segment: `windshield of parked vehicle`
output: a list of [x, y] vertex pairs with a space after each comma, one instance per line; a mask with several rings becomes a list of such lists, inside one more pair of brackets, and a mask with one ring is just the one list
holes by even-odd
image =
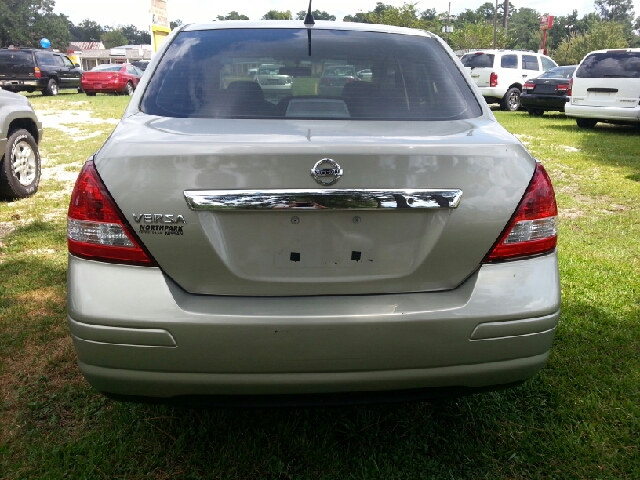
[[115, 71], [113, 72], [119, 71], [122, 69], [122, 65], [121, 65], [102, 64], [104, 65], [99, 65], [91, 69], [93, 70], [90, 71]]
[[490, 68], [494, 66], [493, 65], [495, 54], [488, 54], [481, 52], [475, 52], [464, 55], [461, 59], [462, 64], [466, 67], [476, 68], [481, 67], [486, 67]]
[[622, 50], [620, 51], [612, 51], [589, 54], [583, 61], [576, 73], [576, 77], [581, 78], [640, 78], [640, 52], [630, 52]]
[[547, 78], [566, 79], [570, 79], [575, 71], [576, 66], [569, 66], [565, 67], [557, 67], [547, 71], [537, 78]]
[[[180, 32], [167, 49], [152, 77], [141, 102], [141, 110], [149, 114], [172, 117], [235, 118], [279, 118], [432, 120], [473, 118], [482, 115], [481, 107], [452, 59], [435, 39], [419, 36], [333, 30], [313, 30], [310, 51], [306, 28], [266, 29], [220, 29]], [[371, 70], [371, 74], [359, 77], [355, 71]]]

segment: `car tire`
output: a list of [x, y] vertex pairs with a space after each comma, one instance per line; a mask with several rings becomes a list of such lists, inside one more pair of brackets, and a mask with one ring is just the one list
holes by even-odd
[[9, 136], [3, 157], [0, 161], [0, 196], [7, 198], [24, 198], [35, 193], [38, 188], [41, 172], [41, 162], [37, 144], [33, 136], [26, 129], [20, 129], [15, 131]]
[[49, 79], [47, 86], [43, 91], [43, 95], [48, 96], [55, 96], [57, 95], [59, 90], [58, 85], [55, 79]]
[[576, 123], [579, 128], [585, 128], [590, 129], [595, 127], [595, 126], [598, 122], [598, 120], [594, 119], [580, 118], [576, 118]]
[[96, 96], [96, 92], [85, 92], [87, 96]]
[[530, 116], [543, 116], [545, 111], [541, 109], [529, 109], [528, 112]]
[[129, 81], [125, 87], [123, 94], [127, 96], [132, 96], [134, 92], [134, 87], [132, 83], [130, 82]]
[[508, 111], [517, 111], [520, 107], [520, 96], [521, 92], [517, 87], [513, 87], [508, 90], [500, 103], [501, 110]]

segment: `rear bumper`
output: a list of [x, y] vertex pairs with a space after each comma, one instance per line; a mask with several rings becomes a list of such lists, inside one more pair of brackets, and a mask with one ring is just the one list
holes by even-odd
[[169, 397], [191, 395], [248, 395], [307, 394], [341, 392], [374, 392], [409, 389], [498, 386], [525, 380], [545, 365], [559, 316], [560, 292], [556, 255], [484, 266], [455, 291], [394, 295], [313, 297], [211, 297], [186, 294], [157, 269], [105, 264], [69, 257], [68, 307], [69, 323], [81, 370], [93, 387], [108, 394], [150, 397]]
[[566, 96], [536, 95], [537, 94], [521, 94], [521, 105], [526, 108], [536, 108], [548, 110], [561, 111], [565, 111], [565, 105], [570, 97]]
[[571, 117], [595, 119], [603, 121], [608, 121], [606, 120], [625, 122], [636, 123], [640, 122], [640, 106], [630, 108], [608, 107], [599, 107], [580, 105], [575, 105], [569, 102], [565, 105], [565, 112], [567, 116]]

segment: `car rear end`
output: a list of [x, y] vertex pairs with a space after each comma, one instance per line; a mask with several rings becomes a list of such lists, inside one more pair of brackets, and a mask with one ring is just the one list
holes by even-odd
[[498, 75], [495, 71], [494, 66], [497, 54], [496, 52], [490, 52], [478, 51], [463, 55], [461, 61], [466, 70], [470, 75], [474, 82], [478, 87], [483, 96], [487, 99], [488, 103], [499, 102], [504, 96], [507, 90], [507, 85], [498, 85]]
[[567, 116], [595, 121], [602, 121], [616, 123], [640, 123], [640, 49], [626, 49], [604, 50], [593, 52], [586, 56], [579, 66], [572, 80], [572, 91], [570, 103], [566, 105], [566, 112]]
[[546, 72], [534, 79], [528, 80], [524, 83], [521, 98], [521, 105], [531, 112], [543, 112], [547, 110], [558, 111], [564, 111], [565, 105], [570, 99], [569, 92], [571, 79], [577, 66], [567, 66], [565, 67], [557, 67]]
[[34, 55], [32, 50], [11, 49], [0, 49], [0, 87], [6, 90], [15, 92], [24, 91], [33, 91], [44, 88], [46, 82], [43, 84], [42, 74], [34, 59]]
[[[297, 395], [348, 395], [379, 397], [394, 392], [405, 398], [504, 386], [528, 379], [546, 364], [559, 315], [560, 295], [556, 253], [557, 213], [552, 186], [542, 166], [499, 124], [453, 61], [453, 54], [442, 41], [428, 33], [394, 27], [316, 22], [308, 56], [307, 29], [293, 22], [226, 22], [219, 26], [188, 26], [170, 36], [151, 73], [143, 79], [124, 117], [103, 147], [86, 163], [72, 195], [68, 227], [69, 260], [68, 319], [81, 371], [97, 390], [118, 398], [180, 399], [203, 395], [228, 405], [247, 400], [262, 403]], [[295, 77], [297, 95], [282, 102], [267, 102], [247, 81], [225, 88], [222, 80], [239, 62], [253, 63], [268, 57], [293, 68], [305, 63], [310, 74], [331, 60], [351, 61], [359, 70], [372, 68], [372, 81], [345, 85], [342, 96], [331, 100], [306, 93], [313, 77]], [[208, 88], [202, 88], [202, 71], [212, 75]]]
[[122, 71], [122, 65], [108, 65], [99, 66], [90, 71], [86, 71], [82, 73], [81, 85], [82, 89], [85, 93], [120, 93], [124, 91], [127, 84], [130, 80]]
[[345, 83], [355, 82], [360, 80], [357, 75], [354, 66], [327, 66], [323, 72], [318, 84], [318, 94], [330, 96], [340, 96], [344, 89]]
[[293, 80], [291, 76], [278, 73], [283, 65], [261, 65], [258, 69], [255, 80], [260, 86], [266, 96], [273, 99], [278, 99], [285, 96], [291, 95], [293, 90]]

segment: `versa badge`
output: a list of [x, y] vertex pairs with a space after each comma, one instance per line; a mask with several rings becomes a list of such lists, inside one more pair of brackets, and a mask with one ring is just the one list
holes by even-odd
[[186, 224], [186, 221], [182, 215], [164, 214], [139, 214], [133, 213], [132, 215], [136, 223], [140, 224], [138, 231], [138, 233], [144, 234], [165, 235], [182, 235], [184, 234], [182, 225], [178, 226], [179, 223]]

